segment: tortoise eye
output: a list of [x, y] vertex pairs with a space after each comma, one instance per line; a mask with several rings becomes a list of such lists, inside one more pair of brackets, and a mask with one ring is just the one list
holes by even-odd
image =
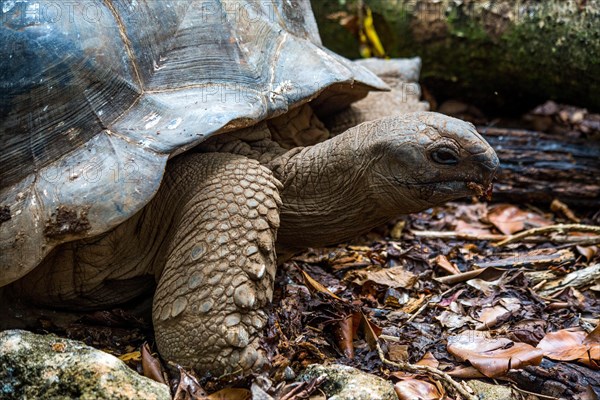
[[431, 157], [433, 161], [439, 164], [448, 165], [456, 165], [459, 161], [458, 156], [454, 150], [447, 148], [441, 148], [435, 150], [431, 153]]

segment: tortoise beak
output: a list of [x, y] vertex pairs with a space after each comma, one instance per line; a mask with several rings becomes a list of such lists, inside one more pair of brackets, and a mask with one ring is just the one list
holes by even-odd
[[491, 199], [492, 189], [492, 182], [499, 168], [499, 160], [496, 153], [492, 147], [488, 145], [485, 151], [472, 156], [471, 161], [474, 166], [474, 176], [467, 183], [467, 187], [474, 192], [473, 193], [479, 197], [483, 197], [489, 200]]

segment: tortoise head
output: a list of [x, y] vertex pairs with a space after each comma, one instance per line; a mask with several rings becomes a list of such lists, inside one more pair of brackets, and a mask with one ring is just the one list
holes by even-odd
[[440, 114], [429, 112], [418, 112], [375, 121], [376, 127], [373, 131], [372, 139], [367, 141], [373, 162], [369, 182], [384, 208], [391, 206], [396, 214], [414, 212], [451, 200], [474, 195], [481, 196], [488, 191], [499, 164], [498, 158], [494, 150], [476, 130], [472, 124]]

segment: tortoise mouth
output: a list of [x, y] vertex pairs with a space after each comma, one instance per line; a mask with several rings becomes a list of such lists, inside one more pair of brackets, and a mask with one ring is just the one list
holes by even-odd
[[492, 197], [493, 188], [493, 184], [491, 180], [488, 183], [484, 184], [472, 181], [465, 182], [468, 189], [471, 189], [478, 198], [483, 199], [490, 201]]
[[457, 199], [462, 197], [475, 196], [482, 199], [491, 200], [492, 190], [493, 186], [491, 178], [485, 181], [469, 180], [436, 181], [430, 182], [409, 182], [396, 178], [395, 181], [402, 187], [414, 189], [423, 198], [428, 198], [440, 196], [441, 198], [446, 200]]

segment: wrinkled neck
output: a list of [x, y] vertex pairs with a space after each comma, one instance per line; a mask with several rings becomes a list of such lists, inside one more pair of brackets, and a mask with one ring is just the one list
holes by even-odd
[[352, 130], [327, 141], [310, 147], [292, 150], [273, 162], [271, 168], [284, 187], [281, 193], [283, 204], [280, 215], [281, 221], [277, 242], [280, 248], [291, 249], [301, 249], [307, 247], [318, 247], [342, 242], [356, 237], [385, 222], [391, 217], [382, 211], [368, 183], [368, 173], [374, 160], [364, 154], [366, 148], [363, 135], [357, 130]]

